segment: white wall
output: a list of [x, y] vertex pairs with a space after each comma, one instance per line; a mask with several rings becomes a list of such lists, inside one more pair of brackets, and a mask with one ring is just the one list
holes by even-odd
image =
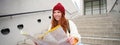
[[[0, 34], [0, 45], [16, 45], [17, 42], [23, 40], [24, 38], [24, 36], [20, 35], [20, 31], [17, 27], [18, 24], [23, 24], [24, 26], [24, 28], [22, 30], [27, 32], [32, 35], [37, 34], [35, 33], [39, 33], [43, 30], [47, 30], [49, 25], [50, 25], [50, 20], [52, 19], [49, 19], [50, 14], [51, 16], [50, 12], [40, 12], [42, 13], [37, 13], [29, 14], [21, 15], [17, 16], [7, 17], [0, 18], [1, 22], [0, 20], [0, 30], [4, 28], [10, 28], [10, 33], [7, 35]], [[37, 19], [41, 19], [41, 23], [39, 23], [38, 24]]]
[[[51, 22], [51, 19], [49, 19], [49, 15], [50, 17], [52, 15], [52, 11], [45, 11], [47, 12], [43, 12], [28, 14], [21, 15], [9, 17], [1, 17], [0, 20], [0, 32], [1, 30], [1, 29], [8, 28], [10, 29], [10, 33], [7, 35], [2, 35], [4, 34], [0, 33], [0, 45], [15, 45], [18, 43], [16, 42], [22, 41], [24, 40], [22, 39], [26, 38], [24, 36], [20, 34], [20, 29], [17, 28], [18, 23], [19, 24], [23, 24], [24, 26], [24, 28], [22, 30], [28, 33], [29, 33], [29, 34], [34, 36], [35, 34], [40, 33], [43, 31], [48, 30], [49, 27]], [[69, 19], [70, 17], [69, 13], [66, 12], [66, 18]], [[38, 24], [37, 19], [41, 19], [41, 23], [39, 23]]]
[[0, 0], [0, 15], [11, 14], [17, 13], [28, 12], [41, 10], [45, 10], [52, 9], [54, 5], [55, 5], [59, 2], [61, 2], [64, 6], [67, 11], [71, 13], [77, 10], [73, 4], [72, 0]]

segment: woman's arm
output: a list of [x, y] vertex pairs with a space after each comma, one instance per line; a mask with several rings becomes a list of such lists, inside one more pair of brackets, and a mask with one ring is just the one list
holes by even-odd
[[74, 21], [73, 23], [70, 19], [69, 21], [70, 31], [70, 38], [67, 40], [72, 40], [69, 42], [73, 43], [71, 42], [75, 43], [76, 42], [81, 42], [81, 37], [79, 33], [78, 32], [76, 25], [74, 23]]

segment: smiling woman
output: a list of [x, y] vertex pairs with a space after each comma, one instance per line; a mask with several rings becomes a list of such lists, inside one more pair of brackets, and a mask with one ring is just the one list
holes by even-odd
[[[59, 3], [53, 7], [52, 16], [51, 24], [48, 30], [53, 29], [58, 25], [59, 25], [63, 28], [62, 29], [65, 33], [67, 37], [68, 38], [64, 41], [72, 45], [79, 45], [80, 41], [81, 43], [80, 34], [78, 32], [76, 25], [70, 20], [66, 19], [65, 14], [65, 10], [64, 6], [60, 3]], [[61, 34], [62, 34], [62, 33], [61, 32]], [[56, 36], [57, 36], [57, 35], [56, 34]]]

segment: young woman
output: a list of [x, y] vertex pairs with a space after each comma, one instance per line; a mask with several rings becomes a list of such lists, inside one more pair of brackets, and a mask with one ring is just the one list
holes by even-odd
[[50, 29], [51, 29], [58, 25], [62, 25], [61, 26], [66, 34], [67, 34], [68, 38], [66, 41], [70, 43], [72, 45], [80, 45], [78, 44], [81, 40], [79, 39], [81, 39], [80, 34], [79, 34], [76, 26], [71, 20], [67, 20], [65, 17], [65, 9], [61, 3], [58, 3], [58, 4], [54, 6], [52, 13], [52, 19]]

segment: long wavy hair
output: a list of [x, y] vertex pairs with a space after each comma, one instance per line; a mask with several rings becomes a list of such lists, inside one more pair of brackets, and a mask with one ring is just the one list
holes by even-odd
[[67, 30], [68, 30], [68, 22], [66, 18], [65, 19], [65, 14], [61, 12], [62, 14], [62, 16], [60, 20], [58, 21], [55, 19], [53, 15], [55, 13], [52, 13], [52, 19], [51, 23], [52, 23], [51, 29], [58, 25], [58, 24], [61, 25], [61, 26], [66, 34]]

